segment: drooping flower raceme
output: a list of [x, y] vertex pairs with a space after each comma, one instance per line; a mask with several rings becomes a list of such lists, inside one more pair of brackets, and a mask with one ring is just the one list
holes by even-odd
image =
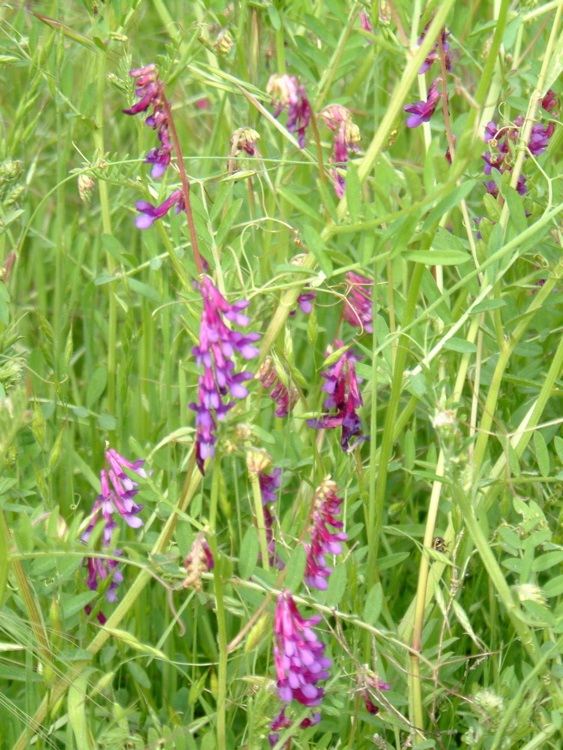
[[198, 380], [198, 401], [189, 405], [196, 413], [196, 460], [201, 473], [204, 474], [204, 465], [205, 459], [214, 455], [214, 446], [216, 442], [216, 421], [222, 421], [227, 413], [234, 405], [234, 401], [223, 402], [223, 398], [229, 394], [234, 398], [243, 399], [249, 394], [243, 382], [253, 378], [252, 373], [244, 371], [239, 373], [234, 373], [235, 365], [232, 358], [236, 350], [246, 360], [256, 357], [259, 351], [253, 344], [260, 338], [259, 334], [253, 333], [245, 335], [226, 326], [223, 317], [241, 327], [248, 325], [250, 319], [241, 312], [249, 305], [248, 301], [236, 302], [232, 305], [227, 302], [208, 277], [204, 277], [195, 285], [202, 295], [203, 309], [201, 320], [199, 345], [193, 348], [192, 353], [196, 356], [198, 367], [203, 367], [203, 373]]
[[183, 583], [184, 588], [191, 586], [199, 593], [202, 588], [202, 582], [201, 577], [202, 573], [207, 572], [214, 569], [214, 559], [210, 548], [203, 531], [200, 531], [196, 537], [184, 564], [187, 575]]
[[[352, 437], [361, 434], [361, 422], [356, 410], [362, 406], [363, 402], [358, 385], [362, 380], [356, 376], [354, 362], [359, 360], [359, 357], [354, 355], [353, 350], [348, 350], [342, 354], [337, 361], [328, 368], [328, 372], [320, 373], [326, 380], [322, 388], [328, 395], [323, 405], [332, 411], [317, 419], [307, 419], [307, 425], [315, 429], [332, 429], [338, 427], [342, 427], [341, 440], [341, 446], [344, 451], [352, 450], [349, 442]], [[343, 341], [335, 340], [334, 345], [336, 350], [343, 347]], [[328, 357], [332, 352], [332, 348], [327, 353]]]
[[276, 417], [282, 418], [292, 411], [298, 399], [298, 393], [296, 388], [291, 385], [285, 385], [280, 378], [273, 360], [269, 357], [267, 357], [256, 376], [266, 390], [272, 389], [269, 395], [277, 405], [275, 412]]
[[371, 294], [373, 285], [373, 281], [362, 277], [350, 271], [347, 275], [347, 280], [349, 287], [349, 291], [345, 298], [343, 313], [344, 319], [353, 326], [359, 327], [370, 333], [373, 332], [373, 319]]
[[157, 220], [163, 217], [174, 205], [176, 214], [185, 209], [184, 202], [181, 190], [175, 190], [160, 206], [155, 206], [149, 202], [145, 201], [137, 201], [135, 206], [140, 215], [136, 217], [135, 222], [137, 228], [143, 230], [149, 228]]
[[313, 513], [310, 534], [310, 544], [305, 544], [307, 554], [306, 561], [305, 581], [309, 586], [322, 590], [326, 590], [328, 586], [328, 579], [333, 569], [327, 566], [326, 555], [337, 555], [342, 553], [341, 543], [347, 540], [347, 533], [340, 531], [330, 531], [328, 525], [338, 529], [343, 529], [343, 522], [335, 518], [339, 514], [342, 501], [338, 496], [338, 489], [336, 483], [328, 476], [317, 490], [314, 499], [315, 509]]
[[441, 97], [441, 92], [436, 89], [441, 79], [439, 76], [434, 80], [429, 89], [428, 93], [428, 97], [426, 101], [419, 101], [411, 105], [406, 105], [402, 108], [412, 115], [406, 119], [406, 124], [408, 128], [416, 128], [425, 122], [429, 122], [436, 109]]
[[267, 93], [272, 96], [272, 105], [276, 106], [273, 117], [277, 118], [283, 109], [287, 107], [288, 114], [287, 129], [292, 133], [297, 132], [299, 147], [305, 149], [305, 133], [310, 121], [311, 113], [310, 104], [306, 94], [305, 87], [301, 84], [296, 76], [285, 74], [275, 74], [270, 77], [267, 87]]
[[[102, 469], [100, 473], [101, 491], [96, 500], [92, 509], [91, 520], [82, 536], [82, 541], [87, 542], [94, 528], [102, 520], [104, 524], [102, 535], [102, 550], [109, 550], [113, 530], [117, 525], [116, 519], [121, 516], [130, 528], [140, 528], [144, 523], [138, 515], [144, 506], [136, 504], [133, 499], [139, 492], [138, 482], [130, 478], [124, 470], [126, 468], [135, 473], [140, 477], [146, 478], [146, 473], [143, 468], [144, 460], [130, 462], [113, 449], [108, 449], [105, 454], [110, 469]], [[117, 600], [116, 590], [123, 577], [118, 567], [118, 559], [87, 558], [88, 574], [87, 585], [92, 590], [97, 590], [100, 582], [112, 575], [112, 580], [106, 592], [106, 597], [111, 603]], [[123, 553], [115, 549], [110, 553], [119, 557]], [[104, 615], [98, 615], [99, 621], [105, 621]], [[87, 614], [91, 610], [90, 606], [86, 608]]]
[[[335, 132], [333, 143], [333, 157], [328, 160], [344, 170], [350, 158], [350, 151], [357, 152], [359, 149], [358, 144], [361, 139], [360, 131], [357, 125], [353, 122], [351, 112], [344, 106], [337, 104], [327, 105], [321, 112], [320, 116], [326, 123], [331, 130]], [[338, 171], [333, 169], [330, 174], [335, 179], [334, 186], [338, 198], [342, 198], [345, 191], [345, 179]]]
[[286, 590], [278, 596], [274, 622], [274, 655], [278, 693], [281, 700], [288, 703], [294, 699], [306, 706], [315, 706], [320, 704], [324, 696], [323, 688], [317, 687], [317, 683], [328, 678], [328, 669], [333, 662], [324, 656], [325, 644], [319, 641], [312, 627], [320, 622], [321, 618], [317, 615], [305, 620], [300, 614], [289, 590]]
[[153, 165], [151, 174], [155, 178], [159, 178], [163, 175], [171, 161], [172, 144], [170, 139], [168, 118], [164, 104], [164, 98], [162, 84], [159, 79], [159, 71], [153, 63], [142, 68], [131, 70], [129, 75], [135, 79], [136, 87], [135, 94], [140, 100], [130, 108], [122, 110], [124, 114], [133, 115], [146, 111], [152, 107], [152, 113], [148, 115], [145, 121], [146, 125], [157, 131], [158, 136], [161, 146], [152, 150], [146, 156], [145, 162]]

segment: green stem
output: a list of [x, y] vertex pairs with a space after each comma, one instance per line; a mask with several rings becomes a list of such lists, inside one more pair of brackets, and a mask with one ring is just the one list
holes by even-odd
[[[384, 423], [382, 440], [378, 465], [377, 484], [375, 493], [370, 493], [370, 505], [368, 509], [368, 540], [369, 548], [367, 570], [367, 584], [369, 589], [371, 583], [374, 579], [379, 542], [379, 533], [381, 529], [382, 522], [389, 462], [395, 437], [395, 426], [403, 383], [404, 371], [409, 350], [407, 336], [401, 335], [399, 342], [393, 373], [390, 396]], [[413, 319], [425, 266], [415, 262], [409, 286], [409, 290], [403, 320], [403, 326], [407, 326]], [[375, 465], [372, 465], [370, 483], [375, 481]]]
[[480, 556], [488, 576], [505, 608], [514, 628], [524, 647], [535, 665], [541, 658], [541, 652], [535, 634], [525, 622], [524, 614], [514, 600], [504, 574], [493, 553], [489, 540], [485, 535], [479, 522], [469, 499], [460, 485], [455, 480], [452, 484], [453, 501], [457, 503], [470, 537]]
[[227, 684], [227, 637], [223, 590], [224, 585], [221, 574], [222, 566], [219, 558], [215, 531], [219, 490], [219, 484], [221, 477], [221, 466], [220, 461], [216, 460], [214, 466], [212, 481], [210, 520], [211, 532], [209, 536], [209, 543], [215, 562], [213, 576], [218, 634], [219, 657], [218, 666], [217, 707], [217, 748], [226, 748], [226, 706]]
[[[108, 378], [107, 392], [108, 398], [108, 410], [111, 415], [115, 415], [116, 395], [117, 344], [117, 302], [115, 294], [115, 283], [107, 283], [108, 295], [108, 352], [107, 356]], [[105, 72], [106, 68], [106, 56], [101, 53], [98, 57], [98, 67], [96, 83], [96, 124], [93, 136], [99, 159], [103, 159], [105, 154], [104, 137]], [[108, 190], [107, 183], [103, 180], [99, 180], [99, 191], [102, 221], [102, 230], [104, 234], [112, 235]], [[108, 273], [112, 275], [115, 262], [110, 253], [106, 253]]]
[[250, 475], [251, 485], [252, 489], [258, 534], [262, 559], [262, 565], [265, 570], [270, 570], [269, 560], [268, 543], [266, 535], [265, 520], [262, 498], [259, 482], [259, 473], [251, 470]]

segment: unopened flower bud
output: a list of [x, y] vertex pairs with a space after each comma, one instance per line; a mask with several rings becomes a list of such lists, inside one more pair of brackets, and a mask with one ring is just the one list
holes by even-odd
[[92, 192], [95, 186], [94, 180], [89, 176], [85, 174], [80, 174], [77, 181], [78, 183], [78, 188], [80, 199], [85, 203], [90, 202]]
[[266, 451], [254, 449], [247, 453], [247, 466], [249, 473], [257, 475], [260, 472], [265, 472], [270, 466], [272, 462], [272, 459]]
[[202, 588], [202, 582], [201, 577], [202, 573], [210, 571], [214, 568], [214, 559], [208, 544], [206, 540], [204, 532], [199, 532], [185, 561], [184, 566], [186, 570], [187, 576], [183, 583], [184, 588], [191, 586], [199, 593]]
[[220, 31], [217, 37], [213, 43], [213, 49], [216, 54], [221, 57], [227, 57], [234, 45], [234, 43], [227, 29], [222, 29], [224, 30]]

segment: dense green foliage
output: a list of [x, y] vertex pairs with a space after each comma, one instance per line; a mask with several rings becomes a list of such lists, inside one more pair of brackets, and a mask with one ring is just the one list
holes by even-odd
[[[32, 748], [268, 749], [269, 724], [280, 711], [272, 652], [275, 596], [287, 586], [305, 616], [321, 615], [316, 631], [332, 661], [318, 726], [299, 727], [311, 710], [294, 702], [276, 748], [563, 748], [563, 686], [562, 381], [563, 364], [562, 143], [563, 2], [398, 1], [369, 4], [345, 0], [196, 0], [84, 0], [83, 2], [5, 3], [0, 9], [1, 121], [0, 170], [0, 750]], [[135, 201], [162, 202], [181, 182], [175, 167], [155, 181], [143, 159], [157, 139], [142, 119], [121, 114], [136, 101], [129, 70], [153, 62], [159, 67], [182, 145], [198, 242], [212, 279], [230, 302], [249, 300], [247, 330], [261, 333], [261, 357], [239, 365], [255, 374], [267, 355], [298, 399], [290, 415], [279, 419], [267, 391], [255, 378], [218, 428], [216, 455], [201, 478], [193, 451], [199, 370], [192, 349], [199, 341], [202, 304], [186, 214], [173, 212], [144, 231], [135, 228]], [[142, 529], [119, 523], [111, 542], [122, 551], [117, 604], [87, 587], [83, 535], [99, 490], [106, 442], [130, 460], [144, 459], [152, 473], [140, 483]], [[338, 340], [358, 354], [363, 440], [344, 453], [338, 429], [312, 429], [306, 422], [323, 412], [327, 349]], [[328, 474], [339, 485], [346, 538], [325, 592], [306, 587], [304, 540], [316, 488]], [[263, 450], [283, 473], [273, 530], [285, 577], [260, 557], [260, 491], [248, 464]], [[266, 90], [270, 75], [288, 71], [304, 84], [314, 115], [303, 150], [275, 112]], [[449, 98], [422, 127], [408, 128], [403, 106], [422, 99], [446, 60], [417, 75], [445, 25], [453, 64], [445, 80]], [[345, 170], [345, 198], [335, 196], [331, 132], [320, 112], [334, 102], [348, 107], [362, 137]], [[511, 170], [483, 176], [484, 125], [507, 126], [525, 117], [510, 144]], [[342, 317], [350, 271], [372, 280], [373, 334]], [[184, 562], [200, 530], [205, 530], [216, 562], [197, 587], [184, 587]], [[527, 150], [531, 126], [537, 122], [556, 124], [544, 154]], [[241, 127], [257, 131], [257, 154], [235, 153], [230, 138]], [[317, 292], [310, 315], [296, 305], [305, 284]], [[548, 113], [539, 102], [550, 88], [559, 103]], [[87, 543], [103, 560], [99, 526]], [[519, 174], [527, 178], [527, 193], [517, 192]], [[366, 711], [368, 695], [380, 712]]]

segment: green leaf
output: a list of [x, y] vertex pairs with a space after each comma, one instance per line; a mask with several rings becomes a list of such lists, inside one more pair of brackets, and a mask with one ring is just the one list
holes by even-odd
[[501, 308], [506, 306], [506, 301], [502, 299], [493, 299], [489, 300], [485, 300], [474, 307], [471, 311], [472, 314], [477, 314], [482, 312], [486, 312]]
[[369, 625], [374, 625], [377, 621], [381, 612], [383, 601], [383, 596], [381, 583], [378, 582], [372, 586], [366, 598], [362, 618], [365, 623]]
[[85, 676], [81, 675], [74, 680], [70, 686], [67, 701], [69, 722], [75, 736], [77, 747], [86, 750], [92, 749], [91, 737], [88, 728], [88, 724], [86, 716], [86, 709], [88, 682]]
[[321, 218], [318, 212], [311, 206], [286, 188], [279, 187], [278, 192], [288, 203], [300, 211], [305, 215], [310, 217], [316, 222], [321, 222]]
[[430, 213], [426, 219], [423, 226], [423, 230], [427, 230], [438, 220], [466, 197], [477, 183], [477, 180], [473, 179], [464, 182], [449, 192], [447, 196], [440, 201], [437, 205]]
[[112, 431], [116, 429], [117, 423], [116, 419], [112, 415], [106, 414], [101, 414], [97, 419], [97, 423], [100, 429], [107, 431]]
[[430, 265], [461, 265], [471, 261], [471, 256], [467, 253], [456, 250], [409, 250], [402, 254], [405, 259]]
[[554, 439], [554, 443], [557, 454], [561, 462], [563, 463], [563, 438], [559, 437], [560, 436], [555, 436]]
[[129, 278], [128, 281], [129, 288], [133, 291], [158, 304], [161, 300], [160, 294], [152, 287], [138, 280], [133, 278]]
[[527, 221], [523, 204], [523, 199], [514, 188], [508, 186], [502, 191], [507, 203], [510, 213], [510, 219], [519, 234], [527, 229]]
[[120, 264], [125, 264], [130, 268], [133, 266], [127, 258], [128, 253], [123, 246], [113, 235], [103, 234], [102, 237], [102, 243], [106, 251]]
[[325, 602], [328, 607], [338, 607], [339, 604], [346, 590], [347, 584], [347, 576], [346, 565], [343, 563], [339, 563], [333, 570], [329, 579]]
[[534, 431], [534, 443], [537, 461], [540, 472], [543, 478], [549, 477], [550, 473], [550, 458], [545, 439], [540, 431]]
[[551, 598], [563, 594], [563, 575], [560, 575], [547, 581], [543, 588], [545, 594], [547, 598]]
[[96, 591], [86, 591], [81, 593], [62, 603], [62, 615], [65, 620], [69, 619], [74, 615], [80, 611], [94, 599], [98, 595]]
[[128, 669], [131, 674], [133, 678], [138, 684], [147, 689], [150, 689], [151, 686], [151, 682], [144, 668], [135, 661], [129, 661], [127, 664]]
[[410, 557], [410, 552], [399, 552], [383, 557], [378, 560], [378, 570], [383, 571], [398, 565]]
[[305, 572], [306, 562], [306, 553], [302, 544], [299, 544], [293, 552], [288, 563], [286, 570], [285, 586], [294, 592], [297, 591], [303, 580]]
[[308, 225], [304, 227], [303, 234], [304, 239], [307, 246], [314, 255], [321, 269], [327, 277], [331, 276], [333, 272], [332, 264], [329, 258], [325, 252], [326, 248], [326, 244], [318, 232], [312, 227]]
[[106, 366], [102, 365], [95, 370], [88, 384], [86, 396], [86, 404], [89, 409], [91, 409], [105, 391], [107, 385], [108, 373]]
[[242, 199], [238, 199], [229, 207], [221, 224], [217, 232], [215, 240], [217, 246], [221, 246], [225, 238], [237, 216], [243, 203]]
[[361, 194], [361, 186], [359, 181], [357, 169], [353, 163], [349, 163], [346, 173], [346, 193], [347, 205], [352, 223], [357, 223], [359, 218], [362, 203]]
[[554, 550], [556, 551], [551, 551], [544, 554], [535, 559], [532, 564], [532, 570], [535, 572], [542, 572], [562, 563], [563, 561], [563, 550]]
[[259, 541], [257, 532], [254, 526], [250, 526], [247, 530], [243, 538], [240, 550], [239, 565], [239, 571], [240, 575], [243, 580], [248, 580], [253, 572], [258, 560], [259, 550]]
[[443, 348], [451, 351], [463, 353], [473, 353], [477, 351], [477, 348], [475, 344], [464, 339], [455, 337], [452, 337], [444, 342]]

